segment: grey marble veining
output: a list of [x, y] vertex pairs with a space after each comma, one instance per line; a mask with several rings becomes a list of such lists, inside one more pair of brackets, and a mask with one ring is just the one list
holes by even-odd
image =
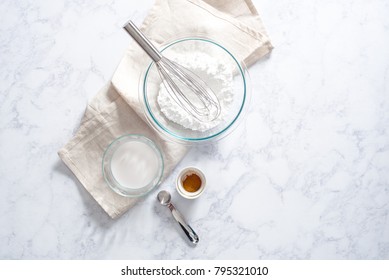
[[[196, 248], [189, 247], [180, 235], [168, 211], [157, 203], [154, 192], [117, 220], [111, 220], [84, 189], [55, 153], [71, 138], [77, 127], [87, 102], [110, 78], [126, 48], [129, 38], [119, 28], [129, 17], [140, 23], [154, 1], [108, 1], [99, 3], [75, 0], [39, 1], [15, 1], [3, 0], [0, 6], [0, 259], [310, 259], [389, 259], [389, 16], [389, 2], [384, 0], [308, 1], [254, 1], [262, 16], [275, 48], [272, 55], [251, 67], [252, 92], [251, 105], [245, 119], [237, 130], [217, 144], [194, 148], [161, 187], [172, 191], [174, 202], [200, 236], [201, 241]], [[188, 202], [178, 196], [173, 187], [178, 170], [187, 165], [196, 165], [206, 172], [209, 185], [201, 199]]]

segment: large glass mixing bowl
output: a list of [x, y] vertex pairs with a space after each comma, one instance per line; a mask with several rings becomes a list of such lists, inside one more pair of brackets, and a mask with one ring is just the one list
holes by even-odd
[[[233, 99], [225, 113], [223, 119], [214, 127], [205, 131], [198, 131], [183, 127], [183, 126], [168, 119], [162, 111], [158, 102], [158, 96], [162, 81], [159, 74], [155, 63], [151, 63], [141, 78], [140, 100], [143, 105], [145, 116], [150, 125], [162, 135], [177, 142], [187, 144], [205, 142], [222, 138], [230, 132], [237, 126], [240, 119], [248, 104], [249, 97], [248, 80], [248, 73], [246, 67], [225, 47], [211, 40], [204, 38], [195, 38], [191, 37], [177, 40], [163, 47], [161, 53], [168, 58], [175, 57], [174, 61], [180, 64], [186, 64], [184, 60], [186, 56], [190, 56], [196, 53], [203, 52], [213, 59], [217, 60], [230, 69], [232, 74], [231, 77], [232, 81], [231, 88], [233, 95]], [[191, 69], [194, 73], [207, 83], [216, 94], [219, 89], [218, 80], [215, 76], [211, 76], [204, 71]], [[180, 53], [179, 57], [174, 55]]]

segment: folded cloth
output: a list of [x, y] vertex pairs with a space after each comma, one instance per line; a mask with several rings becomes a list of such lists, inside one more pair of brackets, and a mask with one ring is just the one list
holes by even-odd
[[[163, 153], [165, 166], [163, 177], [164, 179], [187, 152], [187, 147], [163, 139], [154, 131], [145, 122], [138, 94], [140, 75], [151, 61], [139, 46], [132, 42], [114, 74], [111, 82], [106, 85], [88, 105], [80, 126], [74, 137], [58, 152], [59, 156], [75, 175], [84, 187], [94, 198], [111, 218], [115, 218], [121, 215], [135, 204], [138, 199], [122, 197], [111, 190], [104, 181], [101, 165], [103, 153], [107, 146], [116, 138], [125, 134], [142, 134], [151, 139], [159, 146]], [[141, 30], [158, 46], [180, 37], [201, 35], [212, 39], [227, 47], [238, 59], [250, 65], [271, 51], [272, 46], [257, 12], [250, 0], [230, 0], [226, 1], [216, 0], [157, 0], [142, 24]]]

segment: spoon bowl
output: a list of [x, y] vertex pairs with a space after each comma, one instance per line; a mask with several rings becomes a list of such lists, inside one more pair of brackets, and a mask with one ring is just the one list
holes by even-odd
[[161, 204], [165, 206], [169, 204], [171, 200], [171, 196], [169, 192], [163, 190], [158, 193], [157, 198], [160, 203]]

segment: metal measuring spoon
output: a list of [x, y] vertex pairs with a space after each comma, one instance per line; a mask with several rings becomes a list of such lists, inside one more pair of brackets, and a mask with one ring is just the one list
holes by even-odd
[[169, 192], [163, 190], [158, 193], [157, 198], [159, 202], [163, 205], [168, 207], [171, 211], [173, 216], [180, 226], [188, 238], [193, 244], [197, 244], [199, 242], [199, 238], [197, 234], [194, 231], [187, 223], [183, 217], [173, 205], [170, 201], [171, 201], [171, 196]]

